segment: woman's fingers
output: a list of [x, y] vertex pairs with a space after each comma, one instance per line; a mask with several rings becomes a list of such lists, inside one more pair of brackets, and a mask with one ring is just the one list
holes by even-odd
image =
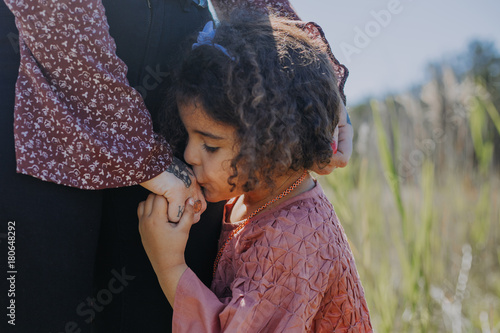
[[194, 213], [194, 223], [200, 222], [199, 221], [201, 217], [201, 214], [205, 211], [207, 207], [207, 203], [203, 195], [200, 197], [193, 197], [194, 201], [193, 209]]
[[339, 118], [338, 128], [336, 129], [337, 139], [337, 146], [336, 144], [337, 152], [333, 156], [331, 163], [332, 168], [345, 167], [348, 163], [352, 154], [353, 146], [352, 139], [353, 141], [353, 130], [346, 107], [342, 105], [340, 113]]
[[[206, 209], [207, 205], [202, 191], [191, 168], [179, 159], [174, 158], [167, 169], [159, 175], [141, 184], [144, 187], [157, 194], [164, 196], [168, 202], [168, 218], [170, 222], [178, 222], [184, 210], [185, 203], [188, 198], [192, 198], [201, 203], [201, 208], [199, 212], [195, 214], [194, 218], [195, 222], [199, 221], [201, 215]], [[149, 208], [146, 204], [145, 209], [147, 214]]]
[[346, 124], [340, 128], [339, 134], [338, 149], [337, 154], [334, 155], [335, 167], [345, 167], [348, 163], [352, 154], [353, 148], [353, 144], [352, 142], [354, 133], [353, 132], [353, 128], [351, 124]]

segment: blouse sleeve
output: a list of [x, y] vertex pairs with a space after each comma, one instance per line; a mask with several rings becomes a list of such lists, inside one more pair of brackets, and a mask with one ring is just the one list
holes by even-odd
[[347, 67], [340, 63], [334, 55], [321, 27], [317, 24], [313, 22], [309, 22], [301, 21], [293, 7], [288, 0], [212, 0], [213, 5], [218, 15], [222, 16], [226, 15], [236, 8], [243, 6], [251, 6], [252, 8], [270, 10], [291, 20], [297, 21], [297, 25], [309, 34], [311, 38], [320, 39], [324, 44], [327, 52], [332, 62], [337, 78], [339, 91], [344, 104], [346, 104], [346, 97], [344, 91], [345, 83], [349, 74]]
[[36, 177], [43, 180], [85, 189], [98, 189], [134, 185], [145, 181], [161, 173], [171, 163], [171, 151], [167, 143], [153, 132], [152, 121], [141, 97], [129, 84], [126, 78], [127, 67], [116, 55], [116, 45], [110, 35], [103, 5], [100, 0], [39, 1], [27, 0], [4, 0], [15, 16], [19, 34], [21, 63], [16, 88], [14, 130], [18, 172]]
[[293, 332], [301, 333], [313, 325], [313, 321], [328, 286], [330, 272], [335, 265], [325, 265], [325, 258], [331, 257], [326, 252], [330, 247], [326, 241], [321, 248], [305, 244], [299, 245], [291, 235], [287, 240], [277, 238], [270, 244], [269, 234], [254, 243], [244, 254], [243, 263], [236, 273], [236, 277], [230, 287], [232, 296], [220, 299], [200, 282], [190, 270], [186, 271], [178, 285], [175, 297], [173, 325], [173, 331], [178, 332]]

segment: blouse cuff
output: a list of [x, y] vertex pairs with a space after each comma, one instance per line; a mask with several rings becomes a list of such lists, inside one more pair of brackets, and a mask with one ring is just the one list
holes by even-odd
[[220, 326], [219, 315], [225, 307], [213, 292], [203, 284], [192, 270], [188, 267], [181, 277], [176, 290], [173, 311], [173, 320], [172, 325], [174, 332], [220, 332]]

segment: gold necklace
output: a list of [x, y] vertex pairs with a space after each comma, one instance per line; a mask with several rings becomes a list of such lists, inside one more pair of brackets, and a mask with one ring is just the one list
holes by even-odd
[[214, 263], [213, 276], [215, 277], [216, 270], [220, 259], [221, 258], [225, 248], [231, 240], [235, 236], [250, 222], [253, 217], [273, 203], [289, 194], [291, 192], [299, 185], [302, 183], [308, 174], [308, 171], [306, 170], [299, 179], [298, 179], [289, 187], [280, 194], [260, 207], [247, 217], [238, 227], [233, 230], [218, 252]]

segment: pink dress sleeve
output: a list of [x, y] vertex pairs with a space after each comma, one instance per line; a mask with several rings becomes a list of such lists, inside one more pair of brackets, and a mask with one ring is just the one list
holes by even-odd
[[[241, 285], [235, 286], [232, 298], [218, 299], [216, 295], [201, 282], [189, 268], [182, 277], [177, 288], [175, 298], [173, 322], [173, 332], [204, 332], [208, 333], [229, 332], [280, 332], [303, 333], [308, 321], [313, 319], [314, 315], [313, 306], [318, 306], [321, 295], [321, 290], [313, 290], [304, 285], [297, 285], [295, 280], [291, 279], [284, 283], [280, 281], [259, 281], [263, 284], [255, 283], [258, 279], [255, 273], [261, 274], [260, 270], [256, 272], [248, 271], [248, 276], [236, 280]], [[284, 271], [276, 278], [286, 279], [289, 272]], [[310, 298], [316, 299], [318, 304], [310, 305]], [[322, 277], [313, 276], [309, 278], [320, 279]]]
[[126, 78], [127, 66], [115, 55], [116, 45], [110, 35], [103, 5], [100, 0], [40, 1], [4, 0], [15, 16], [19, 34], [21, 63], [16, 88], [14, 130], [18, 172], [36, 177], [43, 180], [85, 189], [98, 189], [134, 185], [145, 181], [161, 173], [171, 163], [171, 152], [167, 143], [153, 132], [152, 121], [141, 97], [129, 84]]
[[219, 319], [219, 315], [225, 309], [225, 304], [208, 288], [201, 282], [192, 270], [188, 268], [181, 277], [181, 279], [176, 289], [172, 327], [172, 332], [203, 332], [208, 333], [221, 332], [221, 327]]
[[338, 81], [338, 86], [341, 97], [345, 105], [346, 102], [346, 97], [344, 91], [345, 83], [349, 74], [347, 67], [340, 63], [334, 55], [326, 38], [323, 31], [319, 25], [313, 22], [309, 22], [301, 21], [298, 15], [288, 0], [211, 0], [218, 14], [224, 15], [243, 5], [250, 6], [260, 9], [269, 9], [291, 20], [296, 20], [299, 27], [308, 32], [311, 37], [320, 39], [325, 44], [326, 50], [332, 62]]

